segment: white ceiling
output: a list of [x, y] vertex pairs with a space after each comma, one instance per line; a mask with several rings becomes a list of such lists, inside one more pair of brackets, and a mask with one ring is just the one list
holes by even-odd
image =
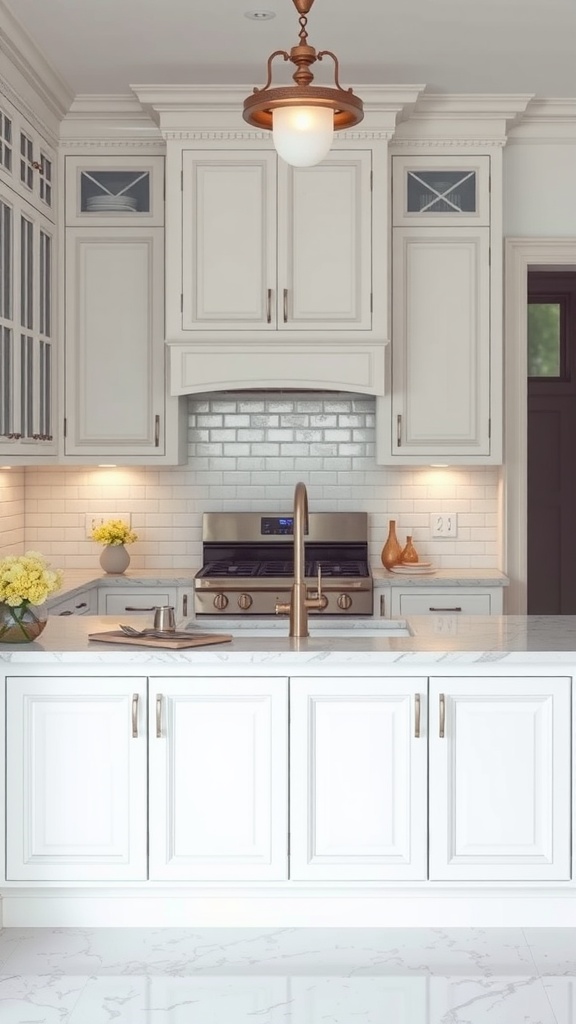
[[[376, 84], [424, 84], [430, 92], [529, 93], [544, 97], [576, 97], [576, 0], [323, 0], [317, 0], [308, 18], [309, 42], [318, 49], [334, 49], [340, 61], [341, 85]], [[266, 59], [273, 49], [288, 49], [298, 41], [298, 15], [290, 0], [121, 0], [5, 0], [10, 9], [74, 93], [128, 93], [130, 84], [264, 84]], [[272, 21], [256, 22], [244, 18], [244, 11], [255, 8], [273, 10], [277, 16]], [[326, 81], [332, 63], [326, 60], [315, 75], [318, 83]]]

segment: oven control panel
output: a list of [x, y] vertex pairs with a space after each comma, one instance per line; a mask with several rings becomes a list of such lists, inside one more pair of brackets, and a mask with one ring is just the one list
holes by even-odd
[[293, 536], [294, 520], [293, 516], [285, 517], [279, 516], [273, 517], [267, 516], [261, 518], [261, 536]]

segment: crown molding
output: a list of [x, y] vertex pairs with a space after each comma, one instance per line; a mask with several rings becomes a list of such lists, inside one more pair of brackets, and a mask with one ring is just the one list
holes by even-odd
[[423, 137], [419, 138], [413, 137], [406, 139], [394, 136], [390, 144], [391, 152], [399, 151], [396, 155], [402, 154], [410, 155], [411, 151], [422, 148], [428, 151], [435, 149], [457, 150], [461, 152], [468, 150], [503, 148], [506, 144], [506, 139], [501, 138], [481, 138], [472, 136], [465, 138], [447, 138]]
[[536, 98], [531, 101], [520, 123], [512, 128], [509, 137], [510, 144], [574, 144], [576, 140], [576, 99], [571, 98]]
[[97, 144], [102, 140], [110, 141], [111, 145], [122, 140], [130, 146], [138, 144], [146, 146], [156, 145], [161, 147], [164, 145], [162, 135], [158, 126], [142, 108], [133, 94], [79, 94], [74, 100], [60, 127], [61, 144], [66, 147], [77, 144], [90, 144], [92, 139]]
[[[165, 138], [191, 137], [186, 134], [191, 131], [209, 132], [209, 130], [239, 132], [238, 138], [269, 138], [271, 133], [243, 134], [247, 130], [242, 115], [243, 100], [253, 91], [253, 87], [244, 85], [227, 86], [185, 85], [178, 86], [162, 85], [132, 85], [132, 89], [143, 107], [158, 124]], [[409, 116], [425, 86], [419, 85], [387, 86], [354, 85], [354, 91], [361, 97], [364, 107], [364, 121], [358, 135], [345, 133], [347, 138], [361, 138], [372, 137], [369, 132], [384, 131], [386, 139], [394, 129], [398, 120]]]
[[2, 67], [2, 85], [11, 87], [17, 97], [17, 106], [34, 125], [57, 136], [57, 125], [72, 103], [73, 93], [69, 86], [48, 61], [36, 44], [4, 2], [0, 0], [0, 54], [4, 54], [11, 67]]
[[513, 125], [519, 122], [533, 97], [527, 94], [442, 94], [424, 93], [418, 100], [409, 120], [400, 123], [395, 134], [395, 140], [418, 144], [418, 139], [433, 145], [433, 139], [442, 140], [450, 139], [467, 145], [480, 137], [492, 141], [486, 144], [500, 145], [505, 142]]

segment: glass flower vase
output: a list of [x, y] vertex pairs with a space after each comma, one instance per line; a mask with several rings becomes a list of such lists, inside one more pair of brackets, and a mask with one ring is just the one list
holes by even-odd
[[47, 610], [45, 604], [39, 606], [24, 602], [18, 606], [12, 606], [0, 601], [0, 643], [7, 643], [11, 644], [26, 643], [36, 640], [46, 626], [47, 618]]

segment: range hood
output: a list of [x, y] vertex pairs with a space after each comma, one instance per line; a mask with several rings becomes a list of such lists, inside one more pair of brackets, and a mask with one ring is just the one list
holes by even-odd
[[354, 392], [382, 397], [385, 392], [385, 354], [387, 342], [359, 341], [346, 343], [298, 342], [276, 347], [270, 342], [196, 342], [166, 341], [169, 363], [170, 394], [174, 396], [251, 388], [272, 390], [289, 388]]

